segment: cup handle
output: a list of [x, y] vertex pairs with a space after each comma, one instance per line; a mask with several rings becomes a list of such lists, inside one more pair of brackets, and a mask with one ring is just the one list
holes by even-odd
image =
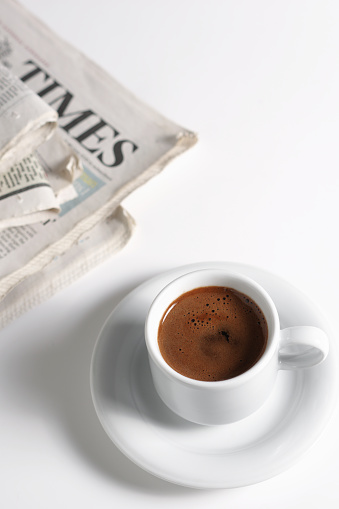
[[278, 359], [279, 363], [279, 369], [295, 369], [309, 367], [319, 364], [326, 358], [329, 350], [329, 341], [327, 336], [324, 331], [316, 327], [310, 326], [295, 326], [280, 330], [281, 337], [279, 347]]

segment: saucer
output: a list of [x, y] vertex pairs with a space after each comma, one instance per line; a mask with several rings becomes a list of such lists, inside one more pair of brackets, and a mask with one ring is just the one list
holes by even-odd
[[[307, 297], [284, 280], [259, 268], [233, 263], [213, 262], [188, 265], [169, 271], [150, 280], [135, 289], [115, 308], [105, 323], [94, 348], [91, 366], [91, 391], [96, 412], [107, 434], [118, 448], [129, 458], [143, 469], [160, 478], [180, 485], [197, 488], [233, 488], [257, 483], [274, 476], [287, 469], [313, 445], [323, 430], [332, 412], [336, 400], [337, 364], [333, 337], [326, 322], [320, 313]], [[254, 279], [268, 291], [277, 307], [282, 328], [297, 325], [314, 325], [326, 330], [330, 340], [330, 352], [326, 360], [320, 365], [302, 370], [280, 371], [275, 385], [269, 398], [260, 409], [249, 417], [235, 423], [219, 426], [201, 426], [184, 420], [167, 408], [157, 395], [152, 382], [144, 339], [144, 322], [151, 303], [162, 287], [177, 277], [187, 272], [207, 267], [223, 268], [244, 274]]]

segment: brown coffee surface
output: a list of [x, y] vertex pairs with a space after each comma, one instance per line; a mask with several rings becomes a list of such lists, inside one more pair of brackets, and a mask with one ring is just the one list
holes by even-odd
[[158, 334], [158, 342], [161, 354], [168, 365], [181, 374], [192, 379], [207, 381], [217, 381], [229, 379], [239, 375], [251, 368], [261, 357], [266, 347], [268, 334], [267, 322], [260, 308], [248, 296], [230, 288], [214, 286], [195, 289], [183, 294], [169, 306], [164, 315], [160, 324]]

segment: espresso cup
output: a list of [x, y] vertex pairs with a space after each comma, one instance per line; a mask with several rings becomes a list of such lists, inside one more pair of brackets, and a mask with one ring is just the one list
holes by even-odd
[[[159, 396], [171, 410], [186, 420], [203, 425], [217, 425], [231, 423], [247, 417], [260, 408], [270, 395], [275, 383], [279, 370], [310, 368], [322, 362], [328, 354], [329, 344], [327, 335], [319, 328], [305, 325], [280, 329], [278, 312], [269, 294], [255, 281], [241, 274], [218, 269], [204, 269], [188, 273], [176, 279], [163, 288], [151, 304], [145, 323], [145, 339], [153, 382]], [[255, 303], [263, 314], [267, 325], [267, 339], [266, 346], [259, 360], [245, 372], [232, 378], [218, 381], [199, 380], [182, 375], [167, 363], [161, 353], [158, 340], [159, 327], [170, 305], [184, 294], [200, 288], [214, 286], [228, 288], [245, 295]]]

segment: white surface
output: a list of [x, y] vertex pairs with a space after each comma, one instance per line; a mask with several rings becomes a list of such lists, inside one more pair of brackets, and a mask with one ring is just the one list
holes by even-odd
[[338, 364], [333, 345], [335, 341], [329, 332], [329, 339], [331, 344], [330, 353], [325, 362], [311, 369], [279, 372], [276, 383], [271, 387], [272, 393], [260, 409], [245, 419], [231, 424], [219, 426], [201, 426], [183, 419], [171, 411], [158, 396], [153, 385], [143, 332], [145, 318], [153, 299], [166, 284], [186, 272], [206, 267], [219, 268], [243, 274], [256, 280], [267, 290], [277, 304], [279, 316], [283, 316], [283, 328], [305, 323], [320, 327], [327, 332], [328, 324], [303, 294], [276, 276], [256, 268], [240, 264], [213, 263], [185, 266], [167, 272], [149, 280], [129, 293], [113, 311], [100, 334], [95, 346], [91, 366], [91, 392], [98, 416], [109, 437], [129, 458], [144, 469], [161, 478], [184, 486], [198, 488], [232, 488], [257, 483], [280, 473], [290, 466], [314, 444], [321, 434], [331, 415], [337, 398]]
[[[228, 490], [198, 491], [165, 483], [135, 466], [116, 449], [103, 430], [94, 411], [89, 388], [89, 364], [96, 337], [111, 309], [133, 288], [153, 275], [182, 264], [208, 260], [230, 260], [263, 267], [290, 281], [313, 299], [337, 332], [338, 242], [338, 173], [339, 4], [336, 0], [236, 1], [135, 1], [99, 0], [92, 2], [24, 0], [24, 4], [138, 95], [166, 115], [199, 133], [200, 142], [154, 179], [125, 200], [124, 205], [137, 220], [138, 228], [128, 247], [75, 284], [0, 332], [0, 382], [1, 506], [8, 508], [113, 507], [166, 508], [206, 507], [259, 508], [337, 508], [339, 499], [338, 476], [339, 466], [338, 409], [318, 442], [300, 462], [275, 478], [249, 487]], [[81, 4], [81, 17], [77, 22], [77, 9]]]

